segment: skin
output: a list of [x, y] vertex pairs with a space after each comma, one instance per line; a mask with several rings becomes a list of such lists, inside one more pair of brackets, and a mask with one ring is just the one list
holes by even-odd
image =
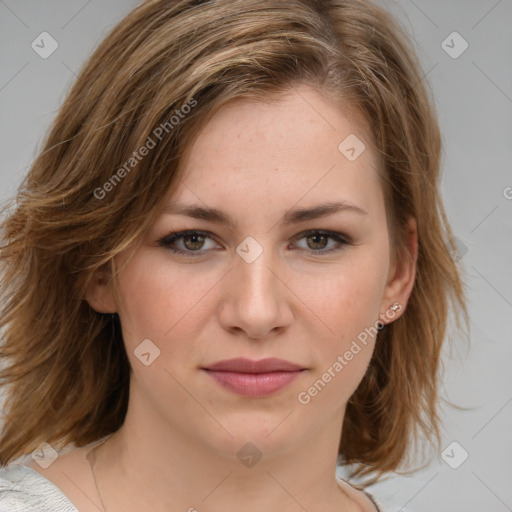
[[[392, 258], [382, 187], [376, 170], [380, 164], [370, 146], [352, 163], [337, 148], [353, 132], [364, 142], [366, 135], [359, 124], [325, 96], [303, 85], [266, 104], [239, 99], [227, 104], [209, 121], [183, 159], [185, 178], [170, 201], [221, 209], [235, 219], [236, 227], [164, 212], [148, 230], [136, 252], [120, 256], [119, 296], [116, 301], [106, 278], [98, 273], [86, 297], [96, 312], [118, 312], [132, 369], [129, 409], [124, 426], [97, 450], [96, 476], [107, 512], [189, 510], [220, 512], [275, 510], [281, 512], [326, 510], [370, 511], [375, 509], [362, 493], [335, 480], [336, 458], [346, 403], [361, 381], [374, 349], [374, 338], [305, 406], [296, 398], [323, 375], [364, 329], [374, 325], [378, 318], [391, 321], [403, 314], [415, 278], [417, 238], [414, 220], [409, 223], [408, 248]], [[255, 360], [276, 356], [307, 368], [288, 386], [268, 398], [245, 398], [221, 387], [200, 368], [236, 356]], [[59, 470], [74, 472], [93, 502], [99, 503], [83, 448], [57, 460], [54, 469], [38, 471], [57, 482]], [[286, 210], [346, 200], [367, 212], [362, 214], [347, 210], [288, 226], [279, 221]], [[211, 238], [181, 239], [174, 245], [192, 255], [178, 255], [158, 242], [172, 231], [205, 230]], [[144, 339], [150, 339], [160, 350], [160, 357], [145, 367], [133, 353]], [[243, 260], [235, 249], [250, 235], [264, 251], [251, 264]], [[262, 459], [249, 469], [235, 455], [249, 441], [262, 453]], [[349, 237], [353, 244], [337, 244], [335, 239], [304, 235], [309, 230], [333, 231]], [[76, 491], [69, 490], [83, 505], [81, 511], [91, 507]], [[402, 306], [396, 313], [389, 310], [394, 301]]]

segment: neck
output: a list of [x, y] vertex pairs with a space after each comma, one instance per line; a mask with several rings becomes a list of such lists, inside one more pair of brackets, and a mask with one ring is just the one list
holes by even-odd
[[144, 417], [132, 410], [121, 429], [94, 449], [91, 461], [100, 499], [106, 512], [151, 510], [155, 512], [177, 510], [193, 512], [207, 509], [212, 512], [228, 512], [242, 509], [248, 512], [264, 510], [286, 512], [300, 510], [347, 510], [352, 501], [335, 480], [337, 447], [343, 414], [336, 414], [321, 432], [302, 443], [299, 450], [289, 450], [281, 454], [274, 450], [271, 456], [266, 456], [253, 445], [240, 441], [241, 450], [237, 456], [216, 451], [181, 432], [157, 436], [158, 432], [147, 435], [148, 430], [135, 419]]

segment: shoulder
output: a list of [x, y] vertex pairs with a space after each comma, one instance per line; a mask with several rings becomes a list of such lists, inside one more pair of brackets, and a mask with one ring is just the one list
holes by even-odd
[[76, 508], [72, 505], [66, 497], [49, 481], [35, 471], [25, 466], [18, 464], [12, 464], [0, 469], [0, 512], [77, 512]]
[[389, 503], [384, 501], [381, 499], [374, 496], [367, 491], [364, 491], [366, 495], [370, 498], [373, 503], [378, 511], [379, 512], [407, 512], [405, 509], [394, 506]]
[[361, 511], [368, 512], [407, 512], [405, 509], [394, 506], [382, 499], [377, 497], [366, 489], [365, 488], [351, 483], [347, 480], [338, 477], [337, 480], [341, 486], [349, 496], [351, 496], [360, 508]]

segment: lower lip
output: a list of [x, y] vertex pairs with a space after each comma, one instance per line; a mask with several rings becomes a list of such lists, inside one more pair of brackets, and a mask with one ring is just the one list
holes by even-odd
[[251, 397], [263, 397], [271, 395], [284, 388], [297, 378], [302, 371], [287, 371], [255, 374], [206, 370], [209, 375], [224, 387], [239, 395]]

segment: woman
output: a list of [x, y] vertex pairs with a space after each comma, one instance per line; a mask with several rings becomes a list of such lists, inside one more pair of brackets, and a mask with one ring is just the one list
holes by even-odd
[[[2, 224], [2, 380], [7, 394], [0, 445], [1, 473], [0, 510], [124, 511], [139, 510], [279, 511], [312, 510], [388, 511], [359, 486], [335, 478], [336, 464], [350, 465], [352, 476], [374, 479], [402, 467], [419, 433], [438, 443], [437, 374], [449, 307], [466, 318], [464, 295], [438, 187], [441, 141], [435, 113], [404, 33], [385, 11], [364, 0], [180, 0], [143, 2], [110, 33], [85, 66], [60, 110], [43, 149], [18, 192], [14, 211]], [[10, 463], [28, 453], [34, 461], [24, 466]]]

